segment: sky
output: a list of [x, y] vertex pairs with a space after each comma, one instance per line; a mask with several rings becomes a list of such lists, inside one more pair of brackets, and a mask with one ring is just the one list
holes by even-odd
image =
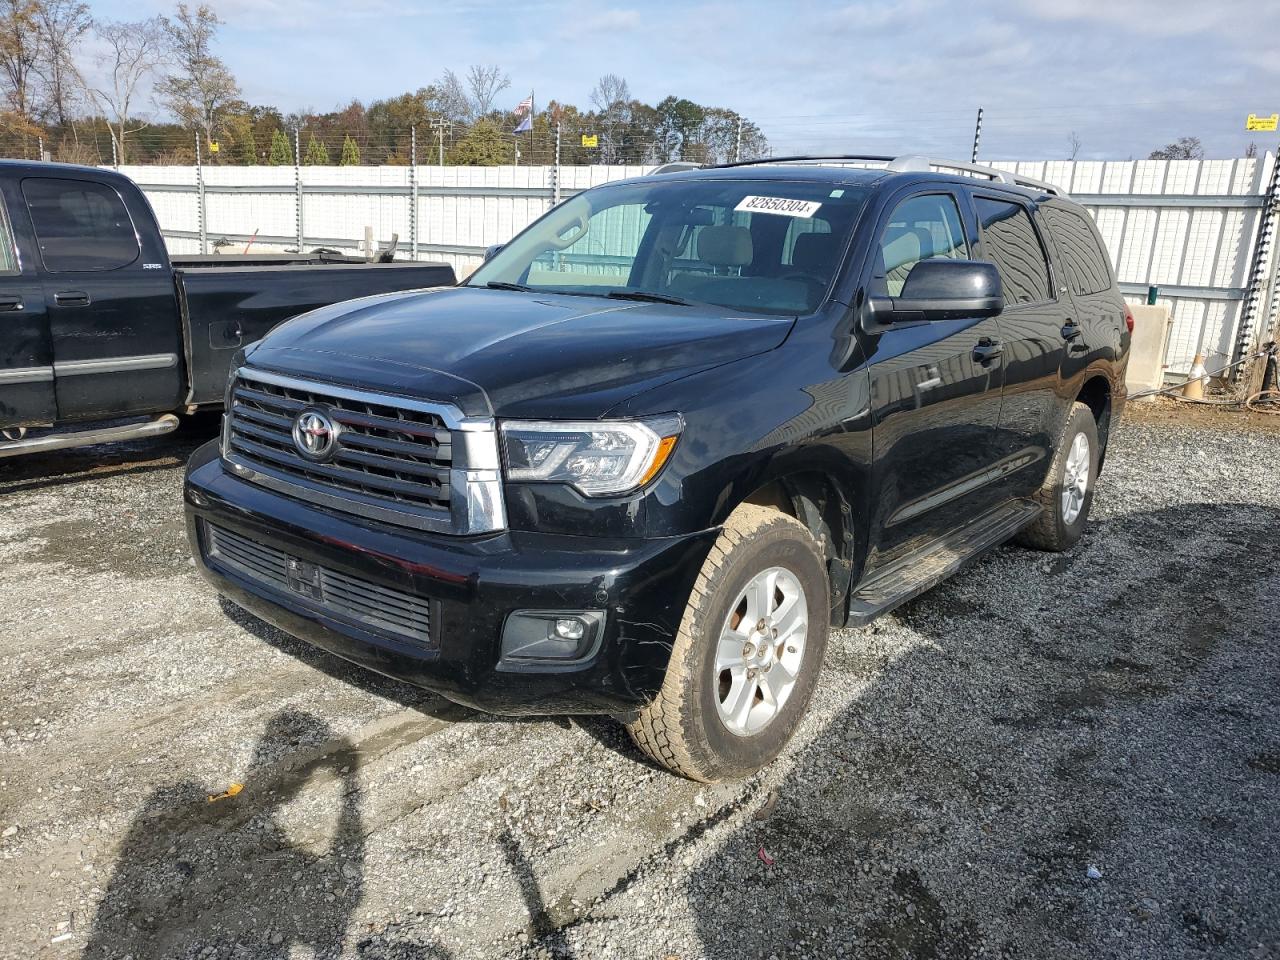
[[[926, 153], [968, 159], [977, 108], [983, 106], [982, 159], [1066, 159], [1075, 133], [1081, 159], [1135, 159], [1180, 136], [1199, 136], [1209, 157], [1241, 156], [1252, 140], [1263, 150], [1275, 150], [1280, 134], [1245, 133], [1246, 115], [1280, 113], [1280, 2], [1273, 0], [1010, 0], [992, 4], [916, 0], [841, 2], [764, 0], [594, 3], [559, 0], [421, 2], [417, 0], [208, 0], [224, 21], [218, 48], [250, 101], [292, 110], [328, 110], [356, 99], [367, 102], [425, 86], [449, 67], [463, 75], [469, 64], [498, 64], [513, 80], [498, 106], [513, 106], [533, 89], [540, 104], [552, 98], [586, 107], [597, 77], [608, 72], [625, 76], [634, 97], [653, 104], [669, 94], [737, 111], [759, 124], [777, 153]], [[174, 9], [163, 0], [88, 0], [95, 18], [129, 20]]]

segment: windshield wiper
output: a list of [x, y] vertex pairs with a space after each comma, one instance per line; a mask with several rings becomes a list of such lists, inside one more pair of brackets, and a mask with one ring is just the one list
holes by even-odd
[[515, 283], [499, 281], [485, 283], [485, 287], [489, 289], [523, 292], [531, 292], [533, 288], [526, 285]]
[[665, 294], [645, 291], [637, 291], [617, 290], [607, 293], [608, 298], [681, 305], [690, 305], [689, 301], [681, 298]]

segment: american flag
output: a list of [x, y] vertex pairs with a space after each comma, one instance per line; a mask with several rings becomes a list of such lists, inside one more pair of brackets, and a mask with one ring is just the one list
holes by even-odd
[[515, 106], [513, 113], [518, 117], [523, 115], [532, 109], [533, 103], [533, 95], [531, 94]]

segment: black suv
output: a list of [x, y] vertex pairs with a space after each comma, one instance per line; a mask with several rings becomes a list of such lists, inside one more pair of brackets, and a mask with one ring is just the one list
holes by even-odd
[[499, 249], [462, 286], [378, 296], [317, 309], [281, 325], [237, 360], [228, 386], [223, 436], [194, 454], [185, 485], [190, 536], [201, 569], [223, 595], [286, 631], [365, 666], [490, 712], [619, 714], [640, 747], [660, 764], [702, 781], [745, 775], [775, 757], [796, 727], [818, 678], [830, 627], [862, 624], [939, 582], [980, 551], [1015, 537], [1039, 549], [1066, 550], [1081, 536], [1113, 419], [1120, 413], [1132, 321], [1090, 216], [1054, 187], [985, 168], [915, 157], [789, 159], [669, 173], [605, 185], [570, 197]]

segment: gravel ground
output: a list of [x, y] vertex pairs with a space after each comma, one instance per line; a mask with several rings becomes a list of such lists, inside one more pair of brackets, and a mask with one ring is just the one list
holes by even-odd
[[0, 466], [0, 957], [452, 958], [1029, 957], [1280, 957], [1280, 593], [1276, 563], [1280, 534], [1280, 435], [1267, 423], [1179, 417], [1160, 408], [1133, 416], [1118, 429], [1084, 542], [1065, 557], [1004, 548], [870, 628], [835, 632], [814, 707], [791, 749], [749, 782], [704, 788], [649, 767], [609, 720], [510, 721], [476, 714], [317, 653], [221, 602], [192, 572], [179, 516], [180, 464], [197, 442], [190, 436]]

